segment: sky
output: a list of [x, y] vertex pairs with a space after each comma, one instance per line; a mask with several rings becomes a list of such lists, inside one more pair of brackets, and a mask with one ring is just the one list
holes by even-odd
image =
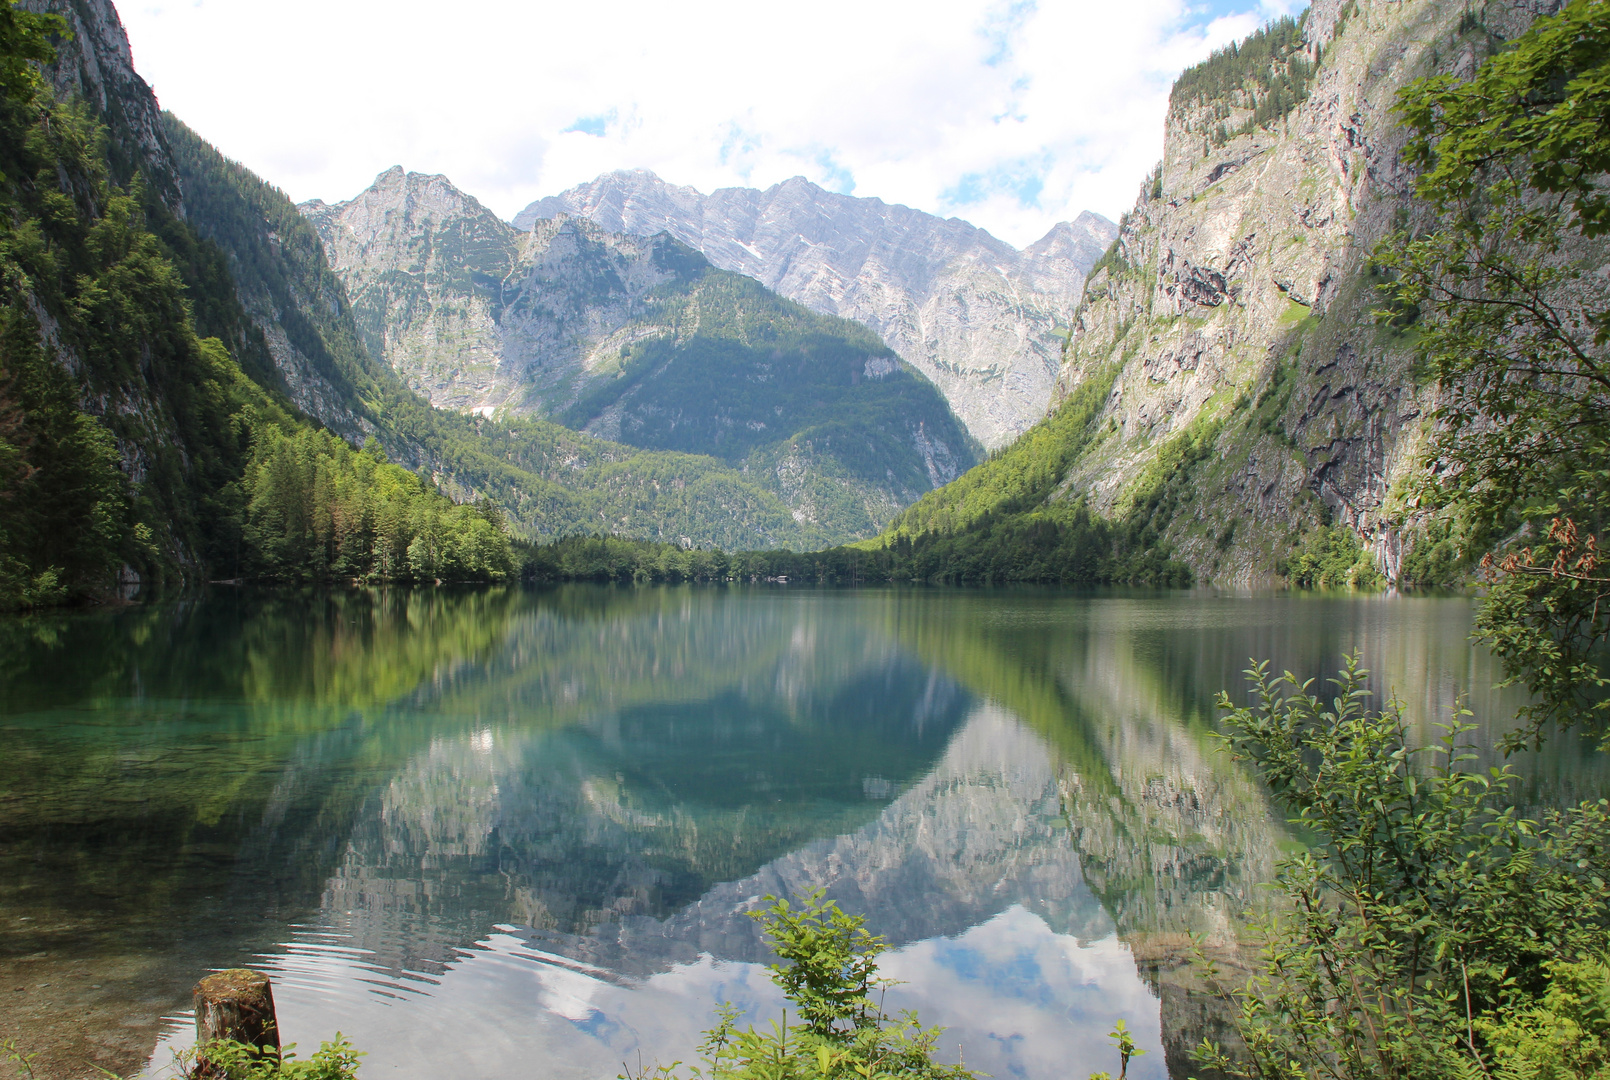
[[352, 198], [389, 166], [442, 175], [507, 219], [531, 202], [615, 169], [642, 168], [706, 192], [725, 186], [766, 187], [799, 174], [835, 192], [872, 197], [970, 221], [1021, 247], [1086, 209], [1117, 220], [1160, 155], [1169, 86], [1180, 70], [1276, 16], [1297, 11], [1295, 0], [834, 0], [784, 4], [739, 0], [457, 1], [375, 0], [126, 0], [119, 5], [138, 69], [163, 104], [215, 146], [299, 200]]

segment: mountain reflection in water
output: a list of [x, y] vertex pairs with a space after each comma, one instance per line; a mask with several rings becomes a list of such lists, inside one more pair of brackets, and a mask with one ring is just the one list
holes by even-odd
[[[88, 959], [112, 974], [84, 1000], [143, 1036], [159, 1071], [188, 1036], [187, 990], [205, 968], [249, 963], [272, 971], [286, 1036], [308, 1046], [340, 1029], [369, 1053], [364, 1074], [611, 1077], [627, 1062], [687, 1059], [716, 1002], [733, 1001], [760, 1022], [781, 1009], [753, 912], [764, 898], [820, 887], [890, 940], [888, 1004], [949, 1028], [942, 1045], [993, 1076], [1066, 1077], [1114, 1066], [1105, 1032], [1123, 1017], [1153, 1052], [1131, 1064], [1137, 1078], [1187, 1074], [1186, 1047], [1223, 1029], [1224, 1013], [1185, 991], [1186, 935], [1226, 952], [1288, 838], [1255, 785], [1214, 748], [1211, 699], [1256, 655], [1320, 676], [1357, 645], [1423, 732], [1467, 693], [1490, 735], [1515, 702], [1491, 691], [1491, 660], [1468, 644], [1469, 600], [573, 587], [551, 591], [385, 592], [309, 597], [220, 596], [178, 607], [0, 624], [0, 791], [0, 980]], [[1598, 762], [1565, 748], [1522, 767], [1536, 775], [1525, 798], [1550, 803], [1600, 793]]]

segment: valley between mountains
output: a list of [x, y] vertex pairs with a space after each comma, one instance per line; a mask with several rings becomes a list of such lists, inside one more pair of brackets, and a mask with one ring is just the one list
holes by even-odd
[[[1474, 21], [1448, 0], [1381, 5], [1323, 0], [1181, 75], [1170, 102], [1164, 156], [1119, 224], [1085, 213], [1020, 251], [966, 222], [824, 190], [804, 180], [702, 193], [642, 171], [612, 172], [501, 219], [446, 178], [390, 169], [347, 201], [295, 204], [161, 109], [136, 71], [115, 10], [107, 0], [29, 0], [26, 9], [61, 14], [69, 28], [40, 92], [105, 133], [105, 151], [61, 146], [13, 170], [83, 171], [71, 243], [86, 243], [102, 212], [91, 188], [131, 192], [128, 242], [162, 265], [167, 299], [128, 294], [122, 311], [165, 310], [162, 320], [128, 319], [106, 340], [59, 266], [20, 263], [13, 332], [33, 344], [60, 419], [8, 390], [10, 406], [30, 413], [11, 447], [70, 444], [104, 527], [70, 558], [49, 552], [71, 500], [40, 491], [8, 535], [11, 594], [86, 598], [139, 583], [314, 572], [386, 577], [469, 572], [467, 505], [520, 542], [589, 535], [693, 549], [838, 551], [806, 563], [763, 561], [749, 571], [882, 580], [1370, 583], [1449, 580], [1461, 573], [1445, 531], [1405, 494], [1425, 455], [1439, 388], [1415, 375], [1416, 331], [1374, 321], [1380, 273], [1370, 252], [1393, 227], [1423, 218], [1390, 101], [1415, 76], [1471, 68], [1477, 54], [1525, 28], [1533, 8], [1508, 4]], [[432, 527], [389, 525], [366, 479], [338, 512], [317, 476], [360, 448], [422, 477]], [[585, 574], [683, 574], [651, 551], [624, 548]], [[271, 481], [264, 415], [305, 462]], [[201, 379], [235, 402], [213, 417], [174, 387]], [[7, 484], [47, 483], [24, 448]], [[20, 187], [15, 221], [46, 212]], [[340, 437], [319, 450], [305, 424]]]

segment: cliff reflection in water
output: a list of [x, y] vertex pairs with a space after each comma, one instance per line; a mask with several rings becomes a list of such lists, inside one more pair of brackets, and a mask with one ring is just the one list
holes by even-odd
[[[1324, 675], [1356, 644], [1424, 730], [1469, 692], [1491, 733], [1514, 704], [1490, 693], [1491, 663], [1468, 645], [1468, 600], [1302, 598], [573, 587], [547, 592], [389, 593], [274, 599], [231, 598], [102, 618], [9, 624], [22, 658], [1, 674], [0, 779], [21, 797], [0, 804], [0, 914], [29, 915], [4, 933], [5, 955], [66, 948], [101, 957], [142, 942], [127, 982], [168, 1012], [182, 1008], [198, 967], [254, 962], [278, 969], [283, 1025], [306, 1044], [340, 1028], [371, 1052], [370, 1069], [425, 1075], [449, 1061], [478, 1075], [610, 1077], [635, 1056], [687, 1059], [717, 999], [773, 1016], [781, 1003], [759, 966], [769, 959], [750, 913], [764, 896], [821, 887], [892, 941], [890, 1007], [916, 1007], [994, 1076], [1059, 1077], [1111, 1067], [1104, 1033], [1123, 1016], [1153, 1050], [1135, 1075], [1186, 1074], [1185, 1048], [1222, 1027], [1222, 1013], [1186, 992], [1187, 934], [1227, 953], [1288, 837], [1254, 784], [1215, 749], [1212, 700], [1256, 654], [1306, 675]], [[1598, 764], [1567, 750], [1521, 768], [1539, 774], [1526, 797], [1553, 802], [1600, 792]]]
[[[378, 954], [402, 967], [414, 958], [440, 959], [502, 922], [594, 940], [622, 921], [663, 919], [694, 903], [717, 883], [748, 876], [762, 865], [821, 838], [853, 831], [876, 817], [882, 804], [932, 770], [970, 705], [954, 684], [912, 662], [856, 625], [769, 617], [730, 619], [709, 593], [690, 596], [690, 609], [669, 617], [662, 610], [577, 627], [539, 615], [511, 627], [505, 664], [493, 662], [486, 685], [460, 688], [441, 703], [444, 713], [459, 713], [464, 695], [477, 700], [473, 721], [458, 733], [436, 736], [366, 802], [324, 898], [324, 907], [370, 913]], [[664, 683], [659, 701], [649, 688]], [[557, 669], [576, 677], [551, 679]]]

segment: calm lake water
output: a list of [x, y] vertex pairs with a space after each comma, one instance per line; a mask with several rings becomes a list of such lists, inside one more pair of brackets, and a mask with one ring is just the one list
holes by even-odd
[[[0, 623], [0, 1038], [17, 1031], [53, 1060], [145, 1061], [158, 1074], [190, 1037], [189, 989], [209, 969], [247, 964], [271, 972], [285, 1037], [309, 1049], [339, 1029], [366, 1051], [365, 1077], [612, 1078], [625, 1062], [687, 1060], [716, 1003], [732, 1001], [760, 1022], [781, 1009], [752, 912], [764, 896], [821, 887], [893, 944], [882, 970], [899, 981], [886, 1003], [947, 1027], [944, 1050], [999, 1078], [1062, 1080], [1117, 1066], [1104, 1033], [1123, 1017], [1150, 1052], [1130, 1065], [1139, 1080], [1186, 1075], [1184, 1051], [1223, 1018], [1183, 991], [1186, 934], [1225, 948], [1291, 839], [1259, 790], [1212, 740], [1213, 700], [1257, 656], [1304, 675], [1327, 675], [1355, 647], [1426, 737], [1465, 695], [1486, 740], [1505, 728], [1517, 700], [1493, 690], [1494, 663], [1467, 640], [1474, 603], [1466, 598], [601, 587], [539, 591], [386, 591], [298, 597], [224, 592], [182, 604]], [[1597, 797], [1610, 787], [1596, 754], [1564, 739], [1519, 761], [1529, 805]]]

